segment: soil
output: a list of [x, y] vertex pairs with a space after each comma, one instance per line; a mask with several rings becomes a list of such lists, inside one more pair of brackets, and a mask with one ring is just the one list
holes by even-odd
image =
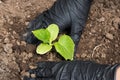
[[[30, 20], [31, 21], [37, 15], [41, 13], [45, 10], [50, 8], [54, 2], [56, 0], [0, 0], [0, 80], [22, 80], [22, 76], [24, 71], [31, 65], [39, 61], [48, 61], [46, 60], [53, 61], [57, 61], [61, 60], [60, 56], [58, 55], [54, 52], [47, 53], [46, 55], [37, 55], [35, 51], [36, 47], [36, 45], [26, 43], [25, 41], [21, 39], [22, 36]], [[120, 63], [120, 4], [120, 0], [95, 0], [92, 5], [87, 23], [80, 40], [78, 47], [76, 57], [77, 55], [77, 59], [82, 60], [88, 60], [97, 62], [103, 64], [111, 64]]]

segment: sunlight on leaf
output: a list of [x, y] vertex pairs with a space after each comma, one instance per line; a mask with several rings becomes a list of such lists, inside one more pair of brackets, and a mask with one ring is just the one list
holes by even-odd
[[57, 25], [56, 24], [52, 24], [50, 25], [49, 25], [47, 29], [50, 33], [50, 43], [56, 39], [58, 35], [59, 31], [59, 29]]
[[48, 44], [41, 43], [40, 46], [39, 44], [36, 50], [37, 53], [40, 54], [44, 54], [48, 52], [52, 49], [52, 45], [48, 45]]
[[49, 31], [45, 29], [40, 29], [36, 30], [32, 31], [32, 32], [36, 38], [44, 42], [45, 43], [49, 43], [50, 35]]
[[54, 44], [55, 47], [58, 53], [62, 56], [67, 60], [70, 59], [68, 60], [73, 60], [74, 52], [74, 45], [75, 47], [73, 40], [71, 39], [72, 38], [66, 35], [64, 35], [60, 37], [59, 41]]

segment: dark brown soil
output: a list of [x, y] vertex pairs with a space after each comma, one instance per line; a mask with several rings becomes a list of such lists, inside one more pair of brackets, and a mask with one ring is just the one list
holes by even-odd
[[[53, 4], [55, 0], [0, 0], [0, 80], [20, 80], [22, 79], [22, 75], [25, 69], [26, 69], [31, 65], [36, 62], [41, 61], [48, 61], [46, 60], [53, 61], [58, 61], [60, 60], [59, 55], [53, 52], [51, 52], [41, 56], [36, 54], [35, 51], [36, 45], [28, 44], [20, 38], [25, 31], [25, 27], [26, 28], [30, 20], [31, 20], [37, 15], [47, 9]], [[120, 4], [120, 0], [95, 0], [92, 5], [87, 23], [80, 41], [77, 52], [77, 58], [81, 60], [89, 60], [104, 64], [111, 64], [120, 63]]]

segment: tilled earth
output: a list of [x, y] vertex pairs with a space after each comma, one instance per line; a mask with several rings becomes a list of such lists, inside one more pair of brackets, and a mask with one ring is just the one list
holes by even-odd
[[[58, 56], [55, 52], [51, 52], [41, 56], [36, 54], [35, 51], [36, 45], [28, 44], [24, 41], [21, 38], [30, 20], [34, 19], [35, 16], [41, 13], [51, 7], [55, 0], [0, 0], [0, 80], [21, 80], [25, 69], [26, 69], [34, 63], [40, 61], [47, 61], [45, 60], [53, 61], [57, 61], [61, 60], [59, 54]], [[82, 35], [80, 41], [77, 52], [77, 58], [81, 60], [89, 60], [97, 62], [103, 64], [111, 64], [120, 63], [120, 4], [120, 0], [95, 0], [92, 5], [87, 23]]]

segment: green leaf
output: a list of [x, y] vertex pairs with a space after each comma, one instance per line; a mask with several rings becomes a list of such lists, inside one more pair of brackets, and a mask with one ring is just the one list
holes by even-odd
[[60, 55], [63, 56], [66, 60], [70, 59], [68, 60], [73, 60], [74, 52], [74, 47], [75, 45], [72, 39], [70, 39], [72, 38], [66, 35], [64, 35], [60, 37], [59, 41], [54, 44], [55, 48]]
[[48, 45], [48, 44], [41, 43], [40, 46], [39, 44], [36, 50], [37, 53], [40, 54], [44, 54], [48, 52], [52, 49], [52, 45]]
[[48, 30], [44, 29], [40, 29], [36, 30], [32, 31], [32, 32], [36, 38], [42, 41], [44, 42], [42, 43], [49, 43], [50, 38], [50, 34]]
[[52, 24], [50, 25], [49, 25], [47, 29], [50, 33], [50, 43], [56, 39], [58, 35], [59, 31], [59, 29], [57, 25], [56, 24]]

